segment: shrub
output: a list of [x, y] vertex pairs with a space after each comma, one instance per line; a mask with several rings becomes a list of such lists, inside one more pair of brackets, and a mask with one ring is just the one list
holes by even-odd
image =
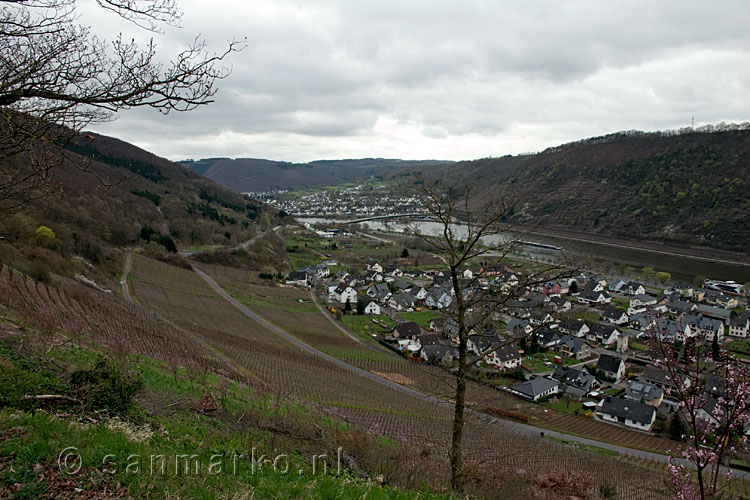
[[98, 410], [107, 412], [111, 415], [118, 415], [126, 413], [133, 407], [134, 397], [141, 388], [143, 384], [142, 380], [135, 378], [124, 373], [114, 364], [100, 357], [91, 369], [74, 371], [71, 375], [70, 382], [71, 390], [77, 399], [81, 400], [87, 410]]
[[35, 232], [38, 243], [42, 246], [47, 248], [51, 246], [54, 241], [55, 237], [54, 231], [50, 228], [46, 226], [42, 225], [37, 228]]
[[50, 274], [49, 268], [46, 262], [39, 260], [33, 260], [29, 265], [27, 270], [27, 274], [33, 279], [40, 282], [45, 282], [49, 280]]
[[177, 249], [176, 245], [173, 239], [169, 235], [163, 234], [157, 238], [157, 243], [165, 247], [166, 250], [172, 253], [176, 253]]
[[487, 412], [492, 413], [499, 416], [510, 418], [524, 422], [529, 422], [529, 416], [523, 413], [511, 410], [493, 407], [487, 407], [486, 410]]

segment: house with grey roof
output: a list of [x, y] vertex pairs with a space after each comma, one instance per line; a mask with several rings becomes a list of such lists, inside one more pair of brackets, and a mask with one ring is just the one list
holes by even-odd
[[639, 313], [629, 316], [629, 324], [630, 328], [643, 331], [651, 329], [655, 324], [655, 318], [651, 315], [647, 313], [643, 312], [644, 313]]
[[625, 311], [611, 306], [606, 306], [602, 314], [602, 319], [610, 323], [618, 325], [628, 324], [628, 316]]
[[367, 315], [379, 315], [381, 314], [381, 310], [380, 306], [377, 302], [373, 301], [369, 301], [365, 307], [363, 312]]
[[597, 362], [596, 367], [597, 371], [603, 372], [605, 376], [615, 380], [616, 382], [620, 382], [625, 377], [625, 364], [621, 358], [607, 354], [601, 354]]
[[632, 400], [614, 397], [606, 397], [602, 402], [600, 407], [598, 408], [597, 413], [603, 420], [623, 424], [626, 426], [646, 431], [650, 431], [656, 418], [656, 408], [647, 404]]
[[709, 393], [718, 398], [720, 397], [725, 398], [726, 396], [726, 379], [718, 375], [713, 374], [709, 374], [706, 378], [705, 385], [705, 390]]
[[644, 286], [640, 283], [633, 281], [629, 281], [625, 286], [621, 288], [621, 291], [629, 295], [636, 296], [634, 295], [645, 294], [646, 290]]
[[560, 341], [555, 348], [558, 352], [564, 356], [578, 360], [582, 360], [591, 356], [591, 346], [586, 341], [581, 338], [565, 335], [560, 338]]
[[605, 345], [611, 345], [616, 343], [618, 334], [620, 333], [615, 325], [598, 323], [592, 325], [589, 332], [586, 335], [587, 340]]
[[728, 335], [730, 336], [743, 338], [747, 337], [750, 330], [750, 317], [746, 312], [741, 315], [731, 317], [729, 322], [728, 331]]
[[592, 389], [598, 385], [596, 378], [587, 370], [583, 368], [578, 368], [559, 366], [554, 372], [553, 377], [561, 383], [561, 391], [567, 393], [567, 388], [571, 387], [575, 388], [574, 394], [579, 397], [589, 393]]
[[690, 301], [682, 299], [675, 295], [671, 295], [665, 305], [668, 311], [674, 314], [692, 313], [696, 311], [698, 307], [696, 304]]
[[308, 286], [310, 283], [310, 276], [307, 271], [291, 271], [284, 282], [288, 284], [300, 286]]
[[633, 296], [630, 300], [628, 310], [628, 315], [636, 314], [637, 313], [646, 311], [648, 306], [652, 306], [657, 304], [657, 298], [646, 294], [640, 294]]
[[539, 345], [540, 346], [546, 348], [553, 348], [559, 344], [560, 340], [560, 335], [554, 330], [546, 327], [541, 330], [533, 333]]
[[426, 362], [436, 363], [439, 362], [446, 364], [450, 364], [453, 360], [458, 357], [458, 351], [453, 347], [440, 344], [430, 344], [426, 345], [422, 345], [420, 352], [420, 357]]
[[369, 286], [366, 291], [367, 296], [376, 300], [381, 303], [384, 302], [390, 298], [392, 294], [387, 285], [383, 283], [376, 283]]
[[508, 344], [499, 347], [493, 346], [485, 358], [486, 363], [501, 370], [508, 370], [517, 368], [521, 366], [522, 360], [519, 350], [513, 344]]
[[628, 399], [641, 402], [652, 406], [657, 407], [662, 403], [664, 394], [662, 389], [661, 389], [656, 386], [643, 381], [636, 380], [628, 382], [628, 386], [626, 390], [625, 398]]
[[611, 302], [611, 297], [606, 291], [602, 290], [603, 291], [584, 290], [579, 294], [578, 299], [579, 302], [591, 305], [603, 304]]
[[558, 329], [561, 333], [577, 337], [583, 337], [590, 331], [590, 327], [582, 320], [578, 319], [574, 319], [570, 321], [564, 321], [560, 323]]
[[721, 321], [726, 324], [730, 321], [732, 311], [724, 308], [702, 304], [697, 306], [697, 313], [705, 317]]
[[524, 333], [527, 334], [531, 333], [533, 331], [533, 327], [528, 319], [522, 319], [514, 317], [509, 320], [506, 327], [506, 331], [516, 334]]
[[535, 377], [528, 381], [513, 385], [507, 388], [508, 391], [516, 395], [532, 401], [537, 401], [542, 398], [555, 394], [559, 392], [559, 382], [557, 381], [542, 377]]
[[658, 337], [661, 340], [667, 342], [674, 342], [676, 341], [683, 342], [688, 338], [696, 336], [689, 324], [683, 324], [670, 319], [660, 317], [656, 319], [656, 323], [654, 329], [654, 335]]
[[[656, 386], [668, 394], [677, 387], [669, 373], [652, 365], [648, 365], [640, 379], [646, 382]], [[690, 377], [685, 374], [679, 374], [680, 382], [683, 387], [690, 387], [691, 383]]]
[[689, 325], [693, 333], [697, 335], [699, 334], [709, 341], [713, 340], [714, 335], [718, 335], [718, 340], [722, 340], [725, 329], [723, 321], [701, 315], [685, 315], [682, 320], [683, 323]]
[[409, 293], [406, 292], [402, 293], [398, 293], [390, 297], [387, 302], [390, 307], [398, 311], [407, 310], [413, 308], [415, 304], [415, 300], [414, 296]]

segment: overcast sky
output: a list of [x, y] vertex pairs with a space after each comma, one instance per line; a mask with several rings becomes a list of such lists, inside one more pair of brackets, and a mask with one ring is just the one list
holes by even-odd
[[[248, 38], [247, 49], [231, 57], [232, 75], [220, 83], [215, 103], [195, 111], [167, 116], [147, 110], [124, 111], [116, 122], [95, 126], [96, 131], [121, 138], [172, 160], [220, 156], [299, 161], [363, 157], [467, 159], [535, 151], [574, 140], [627, 129], [654, 130], [688, 127], [694, 115], [696, 124], [750, 121], [750, 1], [528, 1], [393, 1], [181, 0], [182, 26], [155, 37], [162, 57], [173, 55], [199, 33], [218, 51], [232, 38]], [[130, 27], [119, 24], [112, 15], [83, 3], [80, 20], [105, 38]]]

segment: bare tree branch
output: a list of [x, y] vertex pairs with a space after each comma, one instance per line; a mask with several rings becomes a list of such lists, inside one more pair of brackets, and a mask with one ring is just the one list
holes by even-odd
[[[197, 37], [167, 65], [159, 61], [153, 38], [143, 48], [133, 40], [128, 41], [118, 37], [109, 44], [93, 35], [88, 27], [79, 25], [76, 14], [76, 0], [0, 0], [0, 163], [0, 200], [14, 200], [1, 206], [1, 210], [24, 203], [39, 194], [56, 190], [59, 186], [52, 181], [50, 171], [64, 156], [64, 145], [90, 124], [114, 119], [117, 112], [135, 107], [151, 107], [165, 114], [174, 111], [188, 111], [212, 102], [217, 91], [216, 82], [227, 77], [232, 69], [222, 64], [230, 54], [243, 49], [245, 42], [233, 40], [220, 52], [210, 52], [204, 40]], [[181, 16], [174, 0], [97, 0], [100, 6], [150, 31], [156, 31], [159, 25], [177, 25]]]

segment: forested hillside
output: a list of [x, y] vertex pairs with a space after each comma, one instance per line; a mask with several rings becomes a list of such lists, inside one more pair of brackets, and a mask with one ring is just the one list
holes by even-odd
[[586, 140], [549, 149], [537, 154], [463, 162], [432, 171], [432, 175], [465, 178], [468, 183], [488, 194], [497, 190], [516, 202], [511, 219], [520, 223], [626, 238], [640, 238], [737, 250], [746, 248], [750, 241], [750, 130], [730, 130], [712, 133], [652, 134], [629, 132]]
[[94, 265], [86, 274], [104, 280], [121, 269], [119, 248], [142, 243], [151, 254], [173, 255], [179, 250], [196, 250], [211, 246], [233, 246], [278, 223], [278, 212], [220, 186], [183, 167], [116, 139], [98, 135], [87, 134], [76, 138], [66, 148], [67, 158], [51, 169], [49, 183], [53, 192], [4, 213], [0, 225], [0, 233], [6, 244], [0, 247], [0, 260], [10, 262], [43, 280], [49, 272], [74, 273], [86, 269], [86, 265]]

